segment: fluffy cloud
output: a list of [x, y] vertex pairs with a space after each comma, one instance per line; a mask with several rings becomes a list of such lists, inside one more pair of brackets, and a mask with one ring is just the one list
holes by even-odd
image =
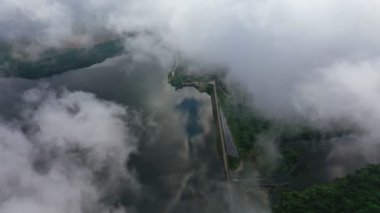
[[300, 0], [287, 0], [279, 2], [272, 0], [244, 0], [240, 1], [228, 0], [196, 0], [192, 1], [180, 0], [136, 0], [105, 2], [97, 0], [75, 1], [61, 1], [34, 0], [26, 2], [18, 0], [5, 0], [0, 3], [0, 38], [15, 40], [25, 39], [30, 40], [32, 49], [36, 46], [64, 46], [70, 43], [86, 43], [115, 35], [122, 35], [128, 32], [139, 32], [144, 34], [128, 41], [128, 47], [139, 53], [153, 54], [165, 61], [171, 61], [172, 57], [168, 50], [178, 53], [199, 63], [219, 63], [227, 65], [231, 72], [230, 78], [243, 82], [246, 87], [255, 94], [256, 107], [271, 115], [282, 116], [293, 111], [293, 104], [290, 98], [298, 84], [314, 70], [335, 63], [340, 60], [352, 61], [367, 59], [380, 54], [378, 22], [380, 3], [376, 1], [359, 2], [352, 0], [326, 0], [307, 2]]
[[[124, 184], [133, 182], [133, 178], [126, 172], [126, 162], [130, 153], [135, 150], [135, 139], [128, 130], [128, 124], [125, 119], [131, 115], [123, 107], [109, 102], [99, 100], [93, 95], [88, 93], [63, 91], [59, 92], [50, 91], [46, 88], [38, 88], [27, 91], [24, 96], [24, 108], [20, 120], [10, 122], [2, 121], [0, 125], [0, 159], [2, 163], [0, 170], [0, 212], [4, 213], [19, 212], [79, 213], [88, 212], [121, 212], [125, 210], [111, 207], [101, 201], [107, 194], [103, 194], [124, 180]], [[102, 178], [102, 173], [107, 172], [106, 176]]]
[[[380, 41], [378, 24], [380, 1], [330, 0], [323, 0], [308, 2], [301, 0], [284, 0], [280, 2], [273, 0], [192, 0], [135, 0], [106, 2], [98, 0], [76, 1], [62, 1], [33, 0], [26, 2], [19, 0], [5, 0], [0, 3], [0, 39], [10, 41], [29, 40], [31, 46], [64, 46], [68, 43], [90, 43], [103, 35], [122, 35], [127, 32], [139, 32], [145, 34], [128, 41], [127, 47], [138, 53], [154, 55], [164, 61], [172, 61], [171, 51], [194, 61], [198, 64], [207, 63], [225, 64], [230, 70], [230, 78], [238, 81], [255, 95], [254, 104], [261, 112], [271, 116], [286, 117], [300, 112], [315, 121], [326, 123], [337, 119], [357, 125], [368, 137], [365, 141], [377, 141], [378, 135], [376, 128], [380, 116], [376, 108], [378, 97], [378, 58], [380, 54]], [[62, 133], [49, 125], [55, 120], [45, 118], [43, 114], [30, 117], [32, 121], [39, 121], [51, 131]], [[59, 144], [66, 144], [65, 139], [56, 139], [49, 134], [39, 133], [33, 136], [37, 140], [55, 140]], [[69, 128], [74, 133], [70, 139], [80, 140], [77, 129]], [[87, 128], [97, 128], [94, 123]], [[92, 144], [99, 144], [95, 139]]]
[[343, 138], [335, 143], [329, 158], [333, 165], [333, 173], [340, 176], [346, 173], [362, 166], [366, 163], [378, 163], [380, 160], [377, 154], [380, 148], [378, 127], [380, 123], [380, 111], [378, 107], [380, 98], [380, 60], [377, 58], [369, 60], [359, 61], [354, 63], [345, 61], [339, 62], [331, 66], [322, 69], [316, 70], [309, 80], [299, 85], [295, 97], [298, 108], [301, 113], [315, 124], [321, 127], [330, 127], [337, 124], [342, 125], [348, 125], [355, 130], [354, 136], [347, 137]]
[[345, 61], [337, 63], [331, 66], [315, 71], [314, 75], [310, 76], [308, 80], [299, 85], [297, 94], [295, 97], [300, 105], [305, 109], [310, 109], [308, 115], [317, 119], [327, 120], [328, 119], [339, 119], [343, 117], [350, 118], [355, 122], [368, 129], [372, 129], [371, 132], [376, 133], [376, 123], [380, 121], [380, 112], [377, 106], [380, 96], [380, 74], [379, 70], [380, 66], [380, 59], [374, 59], [353, 63]]

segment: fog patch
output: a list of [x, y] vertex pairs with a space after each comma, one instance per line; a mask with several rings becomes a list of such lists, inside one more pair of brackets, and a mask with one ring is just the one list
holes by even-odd
[[[25, 211], [36, 212], [71, 212], [75, 213], [90, 212], [124, 212], [122, 207], [114, 207], [105, 201], [108, 192], [122, 183], [137, 186], [133, 177], [126, 170], [126, 162], [130, 154], [135, 151], [136, 139], [128, 130], [126, 119], [131, 114], [123, 107], [113, 103], [97, 99], [93, 94], [81, 92], [70, 92], [66, 90], [53, 91], [46, 87], [39, 87], [26, 92], [23, 97], [24, 101], [20, 119], [0, 122], [0, 157], [3, 165], [0, 169], [0, 188], [4, 189], [0, 193], [0, 212], [21, 212]], [[107, 175], [101, 174], [106, 171]]]
[[316, 70], [313, 76], [298, 88], [295, 98], [299, 111], [310, 119], [311, 122], [318, 126], [326, 128], [333, 128], [338, 124], [342, 126], [350, 126], [352, 129], [352, 136], [340, 138], [340, 142], [336, 142], [331, 152], [330, 159], [336, 168], [335, 172], [338, 177], [348, 172], [358, 168], [366, 163], [380, 163], [379, 159], [375, 156], [374, 152], [379, 149], [380, 134], [377, 128], [380, 122], [380, 111], [378, 107], [380, 98], [380, 74], [378, 71], [380, 67], [379, 59], [372, 59], [353, 63], [345, 61], [339, 62], [331, 66], [321, 69]]
[[257, 167], [257, 169], [263, 173], [265, 173], [260, 175], [271, 174], [275, 171], [275, 170], [283, 158], [279, 151], [278, 144], [278, 142], [274, 136], [261, 134], [263, 135], [258, 137], [256, 142], [255, 143], [255, 163]]

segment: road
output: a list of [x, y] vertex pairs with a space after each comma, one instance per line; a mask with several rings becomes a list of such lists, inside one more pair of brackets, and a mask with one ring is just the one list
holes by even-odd
[[213, 116], [215, 120], [216, 130], [218, 141], [220, 143], [223, 166], [227, 183], [231, 186], [231, 183], [239, 183], [240, 186], [247, 187], [252, 186], [252, 183], [256, 184], [265, 189], [270, 190], [285, 188], [289, 185], [286, 181], [280, 181], [281, 177], [256, 177], [242, 178], [239, 173], [232, 172], [229, 168], [228, 156], [238, 157], [238, 152], [235, 144], [232, 137], [231, 132], [229, 128], [225, 117], [219, 105], [217, 94], [216, 81], [204, 82], [197, 82], [193, 81], [195, 82], [183, 83], [182, 86], [187, 87], [194, 87], [198, 88], [202, 84], [210, 84], [213, 88], [211, 94]]
[[229, 129], [225, 118], [220, 108], [217, 95], [216, 81], [211, 81], [209, 82], [197, 82], [183, 83], [182, 86], [189, 87], [197, 87], [202, 84], [207, 83], [213, 87], [211, 94], [213, 116], [215, 120], [217, 136], [221, 149], [221, 154], [226, 180], [229, 183], [231, 183], [231, 173], [229, 168], [228, 159], [227, 155], [238, 157], [238, 152], [236, 147], [233, 141], [231, 133]]
[[231, 183], [230, 171], [228, 163], [227, 153], [226, 151], [224, 129], [222, 121], [220, 109], [216, 90], [216, 85], [215, 81], [212, 81], [208, 83], [213, 86], [213, 91], [211, 94], [212, 107], [215, 121], [216, 125], [216, 129], [221, 147], [222, 154], [222, 158], [224, 169], [226, 179], [229, 184]]
[[[235, 158], [239, 158], [239, 154], [236, 146], [233, 139], [231, 131], [227, 123], [226, 117], [225, 116], [222, 110], [220, 109], [220, 116], [222, 124], [223, 134], [225, 142], [226, 152], [228, 156], [231, 156]], [[220, 106], [218, 107], [220, 108]]]

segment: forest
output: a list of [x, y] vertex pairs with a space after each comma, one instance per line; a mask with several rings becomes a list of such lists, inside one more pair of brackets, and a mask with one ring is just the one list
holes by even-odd
[[369, 212], [380, 212], [380, 165], [368, 165], [368, 166], [355, 172], [355, 173], [342, 178], [337, 178], [331, 183], [316, 185], [300, 191], [282, 192], [279, 201], [274, 208], [274, 212], [283, 213], [300, 213], [311, 212], [309, 213], [329, 212], [333, 213], [338, 212], [356, 212], [360, 213]]

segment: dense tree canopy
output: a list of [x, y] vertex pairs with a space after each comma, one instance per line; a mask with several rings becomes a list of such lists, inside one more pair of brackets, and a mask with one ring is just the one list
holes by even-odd
[[305, 212], [374, 212], [380, 212], [380, 165], [369, 165], [369, 166], [343, 178], [339, 178], [328, 184], [314, 186], [301, 191], [286, 192], [282, 193], [279, 202], [274, 208], [274, 212], [286, 213]]
[[30, 79], [36, 79], [46, 77], [76, 69], [87, 67], [97, 63], [100, 63], [109, 58], [122, 54], [125, 50], [121, 39], [117, 39], [97, 44], [87, 48], [73, 48], [60, 51], [54, 50], [50, 50], [40, 55], [38, 59], [33, 61], [20, 59], [12, 57], [10, 53], [6, 51], [0, 54], [0, 76], [8, 76]]

